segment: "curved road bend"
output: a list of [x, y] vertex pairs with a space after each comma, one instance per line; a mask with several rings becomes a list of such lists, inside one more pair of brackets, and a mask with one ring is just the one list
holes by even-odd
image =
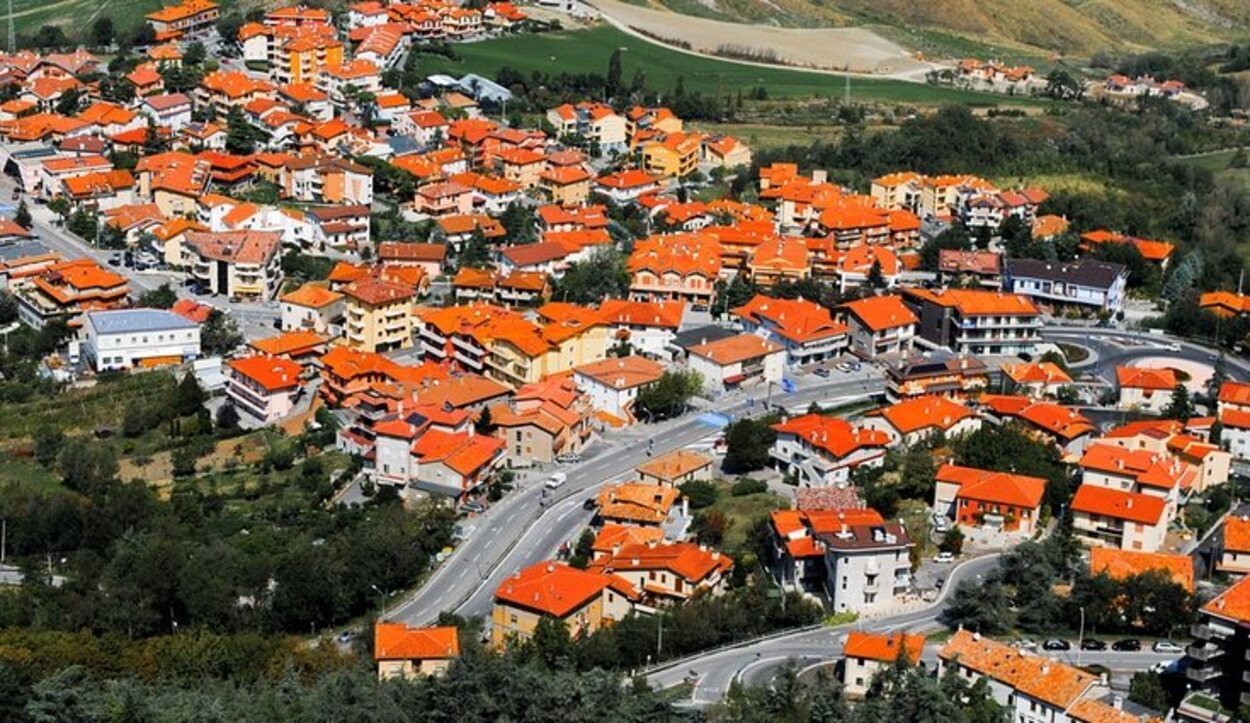
[[[1203, 364], [1212, 364], [1220, 351], [1203, 345], [1169, 336], [1101, 328], [1069, 327], [1045, 327], [1040, 334], [1046, 341], [1069, 342], [1092, 348], [1098, 358], [1070, 365], [1075, 369], [1083, 370], [1089, 367], [1093, 374], [1108, 381], [1114, 381], [1115, 367], [1124, 365], [1137, 359], [1167, 357]], [[1231, 378], [1242, 381], [1250, 379], [1250, 365], [1233, 354], [1225, 353], [1226, 371]], [[1166, 347], [1174, 344], [1179, 347], [1179, 351]]]
[[[530, 565], [552, 557], [562, 542], [572, 539], [592, 518], [592, 513], [581, 507], [604, 482], [626, 473], [648, 459], [646, 442], [638, 441], [614, 448], [610, 439], [605, 450], [568, 470], [568, 481], [557, 492], [563, 496], [548, 508], [540, 508], [542, 484], [533, 483], [523, 486], [468, 523], [474, 530], [417, 591], [385, 612], [387, 618], [415, 625], [431, 624], [443, 610], [470, 616], [489, 615], [494, 591], [505, 578]], [[789, 394], [773, 393], [774, 403], [791, 408], [805, 406], [812, 402], [861, 396], [882, 391], [884, 382], [880, 377], [819, 384]], [[697, 414], [654, 426], [652, 454], [658, 455], [677, 449], [716, 433], [718, 429], [700, 421]], [[745, 397], [712, 409], [735, 417], [763, 413], [762, 405], [749, 406]]]

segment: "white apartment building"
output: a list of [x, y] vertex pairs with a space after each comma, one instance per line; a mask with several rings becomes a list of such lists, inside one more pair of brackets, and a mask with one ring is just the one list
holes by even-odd
[[126, 370], [131, 368], [183, 363], [194, 360], [201, 355], [200, 329], [198, 324], [173, 312], [157, 309], [139, 308], [87, 312], [83, 326], [83, 353], [96, 371]]

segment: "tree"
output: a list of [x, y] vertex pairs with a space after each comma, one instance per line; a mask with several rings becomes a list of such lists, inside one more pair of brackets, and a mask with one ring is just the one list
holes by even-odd
[[1160, 675], [1152, 671], [1141, 671], [1134, 674], [1130, 682], [1129, 700], [1155, 711], [1167, 711], [1172, 707], [1169, 702], [1169, 697]]
[[886, 287], [886, 281], [884, 277], [881, 264], [879, 260], [874, 260], [867, 276], [867, 284], [870, 288], [877, 289], [882, 289]]
[[475, 424], [475, 429], [478, 434], [489, 435], [494, 430], [495, 426], [492, 420], [490, 408], [484, 405]]
[[170, 410], [174, 416], [190, 416], [195, 414], [202, 408], [207, 396], [200, 386], [194, 373], [186, 373], [181, 381], [175, 389], [170, 405]]
[[226, 354], [238, 347], [244, 340], [234, 320], [217, 309], [212, 309], [201, 329], [201, 346], [206, 354], [218, 356]]
[[569, 566], [579, 569], [585, 569], [593, 555], [593, 547], [595, 539], [595, 533], [588, 528], [582, 531], [578, 538], [569, 561]]
[[651, 422], [671, 418], [679, 415], [685, 412], [690, 398], [701, 390], [703, 381], [699, 373], [691, 370], [666, 370], [657, 381], [643, 386], [638, 392], [635, 402], [635, 414]]
[[766, 466], [770, 458], [769, 451], [776, 438], [776, 433], [772, 428], [773, 419], [747, 419], [737, 420], [727, 428], [726, 435], [727, 450], [723, 464], [724, 471], [734, 474], [756, 471]]
[[730, 521], [721, 510], [713, 508], [696, 514], [692, 525], [692, 529], [700, 544], [718, 546], [723, 542], [724, 536], [730, 525]]
[[573, 645], [566, 623], [549, 616], [543, 616], [536, 625], [531, 637], [525, 644], [526, 656], [539, 662], [549, 669], [564, 669], [571, 666], [574, 653]]
[[900, 472], [899, 493], [902, 498], [928, 500], [932, 497], [935, 483], [936, 467], [931, 452], [922, 445], [914, 445], [907, 449]]
[[680, 486], [679, 491], [691, 509], [697, 510], [705, 508], [715, 504], [719, 494], [715, 485], [706, 480], [692, 480]]
[[999, 580], [990, 578], [982, 582], [966, 580], [959, 583], [942, 615], [943, 622], [952, 627], [960, 626], [985, 635], [994, 635], [1004, 633], [1011, 629], [1014, 617], [1005, 588]]
[[177, 296], [168, 283], [164, 283], [158, 287], [144, 292], [140, 296], [138, 302], [138, 306], [159, 309], [170, 309], [177, 301]]
[[1178, 383], [1173, 390], [1171, 401], [1161, 413], [1164, 418], [1187, 421], [1194, 416], [1194, 406], [1187, 387], [1182, 383]]
[[239, 413], [233, 403], [227, 402], [218, 409], [216, 417], [216, 424], [218, 429], [225, 432], [235, 431], [238, 427], [240, 419]]
[[205, 61], [207, 54], [205, 47], [200, 41], [193, 41], [185, 47], [182, 63], [194, 66], [200, 65]]
[[1207, 398], [1213, 402], [1218, 399], [1220, 388], [1229, 378], [1227, 370], [1227, 362], [1223, 351], [1221, 350], [1214, 364], [1212, 373], [1205, 385], [1205, 390]]
[[937, 270], [941, 250], [948, 249], [965, 251], [971, 249], [971, 240], [966, 230], [961, 226], [953, 226], [924, 244], [920, 251], [920, 264], [923, 269], [933, 271]]
[[1057, 390], [1056, 395], [1056, 399], [1059, 404], [1070, 406], [1078, 404], [1081, 400], [1075, 387], [1071, 385], [1064, 385]]
[[25, 229], [30, 229], [32, 225], [33, 221], [30, 211], [24, 199], [19, 204], [15, 212], [13, 220], [19, 226]]
[[606, 93], [610, 98], [614, 98], [624, 90], [623, 86], [621, 48], [615, 48], [612, 53], [609, 59], [606, 83]]
[[136, 47], [144, 47], [152, 45], [156, 42], [157, 36], [155, 29], [150, 23], [145, 22], [136, 28], [130, 39], [130, 45]]
[[948, 552], [957, 556], [962, 553], [964, 537], [961, 527], [958, 525], [952, 525], [950, 529], [946, 532], [941, 544], [939, 546], [939, 550], [943, 552]]
[[115, 35], [115, 29], [112, 19], [107, 15], [101, 15], [92, 25], [92, 38], [93, 42], [96, 47], [106, 47], [112, 45]]
[[492, 249], [481, 227], [475, 227], [469, 238], [465, 243], [457, 259], [459, 268], [488, 269], [492, 264]]
[[228, 153], [243, 155], [251, 155], [255, 150], [257, 135], [256, 129], [251, 124], [238, 106], [232, 106], [227, 115], [226, 144], [226, 149]]
[[1052, 98], [1063, 100], [1079, 100], [1084, 94], [1084, 84], [1069, 71], [1061, 67], [1057, 67], [1047, 75], [1044, 94]]
[[577, 304], [596, 304], [607, 298], [622, 298], [628, 295], [630, 278], [623, 255], [613, 249], [601, 249], [593, 254], [589, 259], [572, 263], [556, 284], [553, 298]]
[[51, 468], [56, 462], [66, 443], [66, 437], [58, 428], [45, 424], [37, 429], [34, 434], [34, 457], [37, 463], [46, 468]]
[[82, 92], [75, 88], [64, 91], [54, 107], [55, 112], [61, 115], [68, 116], [76, 115], [80, 110], [82, 106]]
[[718, 319], [729, 310], [740, 307], [746, 304], [758, 294], [758, 288], [753, 280], [746, 278], [746, 274], [736, 274], [732, 280], [728, 283], [718, 279], [715, 284], [716, 296], [710, 311], [713, 318]]

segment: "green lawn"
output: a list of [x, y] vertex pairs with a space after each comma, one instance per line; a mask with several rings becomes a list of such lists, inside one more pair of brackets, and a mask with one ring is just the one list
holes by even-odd
[[32, 460], [15, 457], [0, 456], [0, 485], [15, 484], [41, 491], [47, 491], [59, 488], [60, 482], [57, 476]]
[[1233, 185], [1239, 185], [1242, 189], [1250, 190], [1250, 167], [1230, 167], [1230, 163], [1237, 152], [1234, 148], [1212, 153], [1177, 159], [1179, 163], [1198, 168], [1210, 170], [1217, 178]]
[[[422, 72], [460, 75], [471, 72], [494, 78], [500, 68], [510, 65], [527, 76], [535, 71], [552, 74], [593, 72], [605, 74], [613, 49], [623, 49], [623, 77], [628, 80], [641, 68], [651, 88], [670, 90], [681, 76], [686, 90], [723, 94], [765, 85], [771, 98], [796, 98], [822, 96], [842, 97], [846, 88], [846, 77], [781, 68], [763, 68], [709, 58], [693, 56], [629, 36], [609, 26], [603, 25], [590, 29], [556, 33], [518, 35], [453, 46], [462, 59], [454, 61], [438, 56], [423, 57]], [[966, 91], [888, 79], [852, 77], [850, 84], [851, 99], [915, 104], [1036, 105], [1045, 101]]]
[[757, 521], [767, 516], [772, 510], [789, 508], [788, 500], [771, 492], [766, 492], [736, 497], [730, 494], [731, 483], [717, 483], [719, 494], [716, 502], [709, 509], [717, 509], [725, 515], [729, 523], [720, 549], [735, 551], [749, 547], [749, 534]]
[[71, 390], [59, 394], [35, 397], [30, 401], [6, 405], [5, 413], [0, 416], [0, 448], [13, 446], [16, 441], [28, 439], [37, 429], [45, 425], [58, 429], [70, 436], [88, 434], [101, 427], [107, 427], [119, 432], [125, 409], [130, 403], [159, 404], [166, 399], [174, 384], [173, 376], [165, 371], [153, 371], [103, 379], [92, 388]]
[[[98, 17], [111, 17], [117, 31], [131, 31], [144, 22], [145, 15], [168, 5], [175, 5], [178, 0], [13, 0], [13, 13], [18, 34], [32, 34], [44, 25], [58, 25], [72, 40], [90, 33], [91, 26]], [[236, 8], [241, 11], [264, 4], [258, 0], [218, 0], [223, 15]], [[0, 26], [7, 32], [9, 15], [7, 4], [0, 4]]]

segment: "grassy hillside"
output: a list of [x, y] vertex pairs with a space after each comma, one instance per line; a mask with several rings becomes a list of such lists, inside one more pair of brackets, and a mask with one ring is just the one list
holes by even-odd
[[[631, 78], [636, 69], [641, 68], [649, 85], [661, 89], [673, 88], [680, 76], [687, 90], [720, 95], [763, 85], [771, 98], [841, 97], [846, 88], [846, 77], [781, 68], [751, 66], [722, 60], [693, 56], [632, 37], [605, 24], [592, 29], [531, 35], [517, 35], [455, 46], [461, 59], [454, 61], [438, 56], [424, 56], [421, 72], [460, 75], [471, 72], [494, 78], [500, 68], [509, 65], [527, 76], [535, 71], [552, 74], [567, 72], [605, 72], [613, 49], [622, 48], [623, 77]], [[852, 99], [917, 104], [963, 103], [973, 105], [1041, 105], [1044, 101], [980, 93], [890, 79], [854, 77], [850, 84]]]
[[961, 0], [922, 3], [915, 0], [628, 0], [635, 3], [667, 8], [683, 13], [727, 20], [792, 26], [874, 24], [918, 34], [909, 46], [939, 54], [958, 53], [960, 45], [969, 40], [986, 49], [995, 49], [1087, 55], [1097, 51], [1182, 46], [1245, 38], [1250, 32], [1250, 3], [1242, 0]]

